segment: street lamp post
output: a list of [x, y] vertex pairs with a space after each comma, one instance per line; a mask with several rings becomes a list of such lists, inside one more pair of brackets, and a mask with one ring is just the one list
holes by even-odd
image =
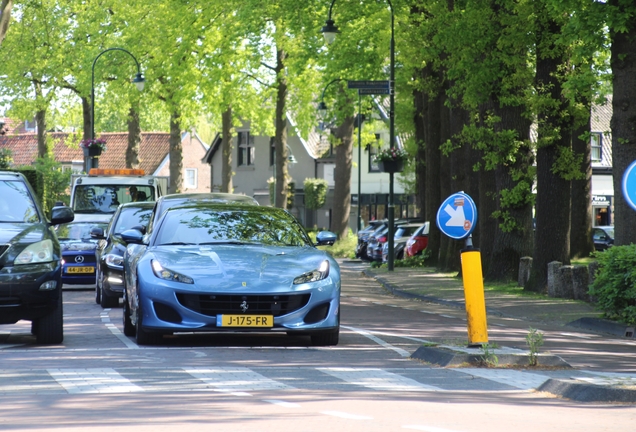
[[[395, 87], [395, 54], [394, 31], [394, 13], [391, 1], [387, 0], [391, 14], [391, 29], [390, 52], [390, 89], [389, 93], [390, 103], [389, 122], [390, 120], [389, 143], [391, 149], [395, 146]], [[389, 178], [388, 229], [388, 270], [393, 272], [394, 266], [394, 233], [395, 229], [394, 224], [394, 173], [390, 171]], [[339, 32], [332, 17], [332, 10], [336, 0], [332, 0], [329, 11], [327, 20], [321, 31], [327, 44], [332, 43]]]
[[[122, 48], [116, 48], [107, 49], [99, 53], [94, 60], [92, 66], [91, 95], [91, 134], [90, 136], [91, 140], [95, 140], [95, 84], [95, 66], [98, 59], [107, 52], [112, 51], [122, 51], [128, 54], [134, 61], [137, 67], [137, 73], [133, 79], [131, 80], [139, 91], [143, 90], [145, 84], [145, 80], [140, 70], [140, 65], [136, 58], [128, 51]], [[92, 156], [88, 156], [86, 162], [86, 172], [89, 172], [90, 168], [98, 168], [98, 159]]]

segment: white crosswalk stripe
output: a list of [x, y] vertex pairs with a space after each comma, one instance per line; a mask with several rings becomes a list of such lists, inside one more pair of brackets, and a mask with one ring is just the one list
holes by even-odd
[[508, 385], [524, 390], [528, 390], [540, 387], [542, 384], [550, 378], [549, 376], [538, 374], [513, 370], [501, 369], [460, 368], [456, 369], [456, 371], [478, 377]]
[[247, 368], [237, 367], [218, 367], [214, 368], [184, 368], [184, 371], [196, 378], [212, 386], [218, 391], [233, 392], [240, 392], [266, 390], [275, 390], [291, 388], [285, 384], [276, 381], [266, 377]]
[[440, 388], [423, 384], [406, 377], [380, 369], [366, 368], [318, 368], [320, 371], [352, 384], [376, 390], [393, 391], [403, 392], [406, 391], [440, 391]]
[[69, 394], [100, 393], [127, 393], [144, 391], [142, 388], [132, 383], [113, 369], [109, 368], [89, 368], [87, 369], [48, 369], [47, 371], [52, 378], [56, 380]]

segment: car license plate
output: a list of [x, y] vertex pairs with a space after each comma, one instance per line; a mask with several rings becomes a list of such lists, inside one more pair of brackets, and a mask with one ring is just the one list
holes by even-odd
[[273, 315], [217, 315], [217, 327], [273, 327]]
[[66, 272], [67, 273], [94, 273], [94, 267], [82, 266], [75, 266], [73, 267], [67, 267]]

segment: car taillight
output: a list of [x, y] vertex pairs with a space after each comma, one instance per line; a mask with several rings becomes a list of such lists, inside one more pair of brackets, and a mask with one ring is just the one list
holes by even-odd
[[387, 236], [382, 236], [378, 238], [378, 242], [379, 242], [383, 243], [387, 241]]

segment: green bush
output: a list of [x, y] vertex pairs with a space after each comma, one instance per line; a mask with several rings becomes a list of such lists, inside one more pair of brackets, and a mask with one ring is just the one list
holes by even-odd
[[621, 321], [630, 324], [636, 324], [636, 245], [632, 244], [628, 246], [615, 246], [596, 254], [599, 265], [595, 280], [590, 290], [590, 294], [597, 299], [597, 305], [607, 318]]
[[307, 178], [304, 182], [305, 204], [307, 208], [315, 210], [321, 208], [325, 204], [328, 188], [328, 184], [326, 180], [317, 178]]

